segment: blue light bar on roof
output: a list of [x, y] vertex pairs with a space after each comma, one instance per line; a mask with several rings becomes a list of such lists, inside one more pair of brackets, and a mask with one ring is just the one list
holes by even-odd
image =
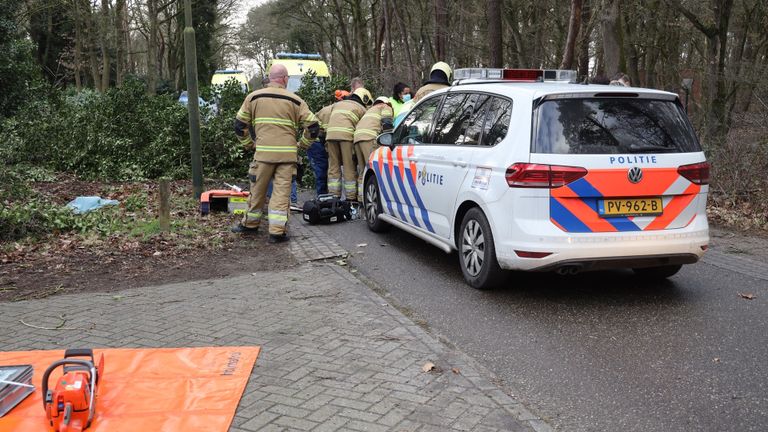
[[322, 56], [318, 53], [313, 54], [303, 53], [294, 53], [280, 52], [276, 54], [276, 59], [293, 59], [316, 60], [322, 60]]

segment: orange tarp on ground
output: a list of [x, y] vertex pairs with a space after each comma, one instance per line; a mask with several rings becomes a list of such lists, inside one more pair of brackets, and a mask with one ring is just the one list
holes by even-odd
[[[227, 431], [230, 425], [260, 349], [259, 347], [206, 347], [202, 348], [122, 349], [94, 349], [96, 362], [104, 352], [104, 373], [98, 385], [95, 421], [87, 431], [131, 432], [145, 431]], [[64, 350], [0, 352], [0, 365], [32, 364], [34, 369], [33, 383], [36, 387], [35, 392], [0, 419], [0, 431], [19, 431], [30, 432], [51, 430], [42, 404], [41, 381], [45, 369], [53, 362], [63, 358]], [[63, 369], [59, 367], [50, 377], [50, 386], [54, 386]]]

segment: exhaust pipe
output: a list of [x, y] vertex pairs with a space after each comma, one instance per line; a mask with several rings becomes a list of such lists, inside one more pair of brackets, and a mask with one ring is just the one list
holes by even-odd
[[567, 265], [565, 266], [559, 267], [556, 271], [556, 273], [563, 276], [568, 275], [575, 275], [579, 273], [581, 271], [582, 267], [579, 265]]

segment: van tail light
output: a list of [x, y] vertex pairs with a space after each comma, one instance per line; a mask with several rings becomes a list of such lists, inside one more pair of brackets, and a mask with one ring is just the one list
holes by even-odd
[[564, 186], [585, 176], [588, 172], [585, 168], [579, 167], [524, 163], [515, 163], [509, 167], [506, 171], [505, 177], [509, 187], [532, 188], [556, 188]]
[[693, 183], [699, 185], [708, 185], [710, 180], [710, 164], [707, 162], [700, 162], [702, 163], [691, 164], [678, 167], [678, 173]]

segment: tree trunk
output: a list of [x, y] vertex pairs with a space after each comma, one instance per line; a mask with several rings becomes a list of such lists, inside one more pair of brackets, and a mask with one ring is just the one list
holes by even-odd
[[577, 37], [580, 31], [582, 12], [582, 0], [572, 0], [571, 4], [569, 24], [568, 34], [565, 46], [563, 57], [560, 66], [561, 69], [571, 69], [573, 66], [575, 49]]
[[[629, 75], [631, 82], [634, 86], [640, 86], [639, 65], [639, 56], [632, 31], [633, 26], [630, 20], [630, 15], [629, 8], [625, 7], [623, 11], [623, 23], [622, 28], [624, 36], [622, 41], [624, 45], [624, 50], [628, 53], [625, 72]], [[649, 29], [646, 33], [652, 33]]]
[[418, 81], [415, 74], [414, 65], [409, 41], [408, 40], [408, 33], [406, 30], [406, 26], [400, 13], [397, 7], [392, 8], [399, 26], [401, 34], [403, 38], [407, 58], [409, 73], [410, 78], [411, 76], [412, 83], [417, 83]]
[[83, 0], [84, 11], [83, 16], [85, 23], [87, 45], [87, 49], [89, 57], [89, 63], [91, 71], [91, 81], [95, 90], [100, 90], [100, 78], [98, 57], [96, 51], [98, 33], [95, 26], [90, 0]]
[[703, 141], [715, 146], [722, 144], [726, 136], [730, 121], [726, 108], [727, 101], [725, 69], [726, 51], [729, 23], [734, 0], [712, 0], [714, 16], [713, 24], [705, 24], [693, 13], [684, 7], [676, 0], [666, 0], [669, 5], [675, 8], [687, 18], [692, 24], [696, 28], [706, 36], [706, 63], [705, 94], [711, 108], [704, 110], [707, 114], [705, 134]]
[[384, 15], [386, 33], [385, 37], [386, 41], [385, 58], [385, 65], [391, 68], [393, 61], [392, 29], [392, 20], [390, 4], [389, 0], [383, 0], [384, 9], [383, 11]]
[[115, 26], [117, 30], [116, 53], [116, 86], [120, 87], [123, 82], [126, 67], [127, 63], [126, 59], [127, 51], [127, 37], [128, 33], [127, 24], [127, 13], [126, 0], [116, 0]]
[[610, 78], [620, 71], [621, 49], [621, 44], [619, 32], [619, 0], [603, 0], [602, 33], [603, 55], [603, 59], [605, 74]]
[[155, 95], [158, 81], [158, 71], [157, 65], [158, 61], [157, 54], [158, 35], [157, 37], [158, 27], [158, 13], [156, 0], [147, 0], [147, 4], [149, 17], [149, 34], [147, 44], [147, 93], [150, 95]]
[[499, 68], [503, 67], [503, 45], [501, 19], [501, 0], [488, 0], [487, 5], [488, 36], [489, 42], [489, 67]]
[[109, 0], [101, 0], [102, 9], [101, 42], [102, 65], [101, 88], [102, 93], [109, 88], [110, 80], [110, 64], [109, 45], [111, 30], [109, 12]]
[[352, 75], [356, 75], [358, 71], [355, 69], [354, 58], [354, 50], [350, 41], [350, 36], [347, 27], [346, 15], [339, 4], [338, 0], [333, 0], [334, 11], [336, 16], [338, 27], [341, 33], [339, 37], [341, 41], [343, 49], [341, 53], [346, 67], [346, 73]]
[[[581, 21], [582, 25], [580, 30], [579, 47], [578, 72], [579, 76], [583, 79], [589, 76], [589, 62], [590, 58], [589, 53], [589, 48], [591, 27], [590, 23], [591, 19], [591, 0], [584, 0], [582, 10]], [[588, 25], [584, 25], [585, 22]]]
[[447, 33], [446, 31], [448, 27], [448, 12], [446, 0], [434, 0], [434, 20], [435, 24], [434, 28], [435, 58], [432, 60], [439, 61], [445, 61], [447, 49]]
[[80, 5], [79, 1], [74, 1], [74, 20], [75, 36], [74, 59], [74, 75], [76, 88], [79, 92], [82, 88], [81, 67], [82, 40], [83, 36], [82, 25], [82, 21], [80, 11]]
[[363, 4], [359, 0], [354, 3], [354, 8], [353, 15], [355, 19], [354, 23], [356, 28], [358, 47], [358, 54], [359, 52], [357, 69], [367, 73], [373, 63], [371, 56], [368, 34], [367, 23], [366, 17], [363, 12]]

